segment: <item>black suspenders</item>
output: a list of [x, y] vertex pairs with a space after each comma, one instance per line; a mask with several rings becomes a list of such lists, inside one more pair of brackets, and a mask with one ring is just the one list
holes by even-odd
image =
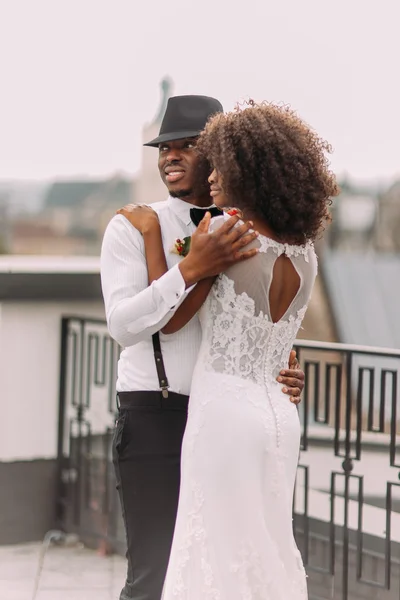
[[156, 368], [160, 387], [162, 394], [163, 398], [168, 398], [168, 393], [169, 385], [165, 370], [165, 368], [162, 354], [161, 349], [159, 332], [156, 332], [152, 337], [153, 346]]

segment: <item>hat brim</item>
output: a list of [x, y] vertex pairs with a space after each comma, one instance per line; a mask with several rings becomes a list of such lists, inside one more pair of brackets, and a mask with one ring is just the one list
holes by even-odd
[[162, 143], [189, 138], [193, 138], [199, 136], [201, 132], [198, 130], [193, 130], [189, 131], [185, 131], [175, 132], [163, 134], [154, 139], [149, 142], [145, 143], [144, 146], [154, 147], [158, 147]]

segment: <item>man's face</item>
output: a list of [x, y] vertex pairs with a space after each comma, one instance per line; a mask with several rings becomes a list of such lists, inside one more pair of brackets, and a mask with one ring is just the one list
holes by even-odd
[[200, 157], [196, 150], [196, 137], [167, 142], [159, 145], [159, 153], [158, 166], [161, 177], [168, 189], [170, 195], [188, 201], [205, 195], [209, 195], [209, 186], [207, 181], [210, 171], [207, 161]]

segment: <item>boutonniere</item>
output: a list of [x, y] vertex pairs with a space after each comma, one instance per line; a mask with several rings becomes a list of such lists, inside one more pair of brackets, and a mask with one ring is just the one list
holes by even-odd
[[177, 238], [175, 241], [173, 246], [171, 250], [171, 253], [184, 257], [188, 254], [189, 250], [190, 250], [191, 236], [186, 236], [188, 237], [181, 238]]

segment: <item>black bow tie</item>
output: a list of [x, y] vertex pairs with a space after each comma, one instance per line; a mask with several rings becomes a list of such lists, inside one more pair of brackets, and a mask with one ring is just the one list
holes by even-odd
[[200, 222], [204, 217], [207, 212], [210, 212], [212, 218], [218, 216], [220, 216], [224, 213], [219, 208], [215, 207], [210, 207], [212, 208], [191, 208], [190, 211], [190, 216], [193, 223], [197, 226], [198, 226]]

